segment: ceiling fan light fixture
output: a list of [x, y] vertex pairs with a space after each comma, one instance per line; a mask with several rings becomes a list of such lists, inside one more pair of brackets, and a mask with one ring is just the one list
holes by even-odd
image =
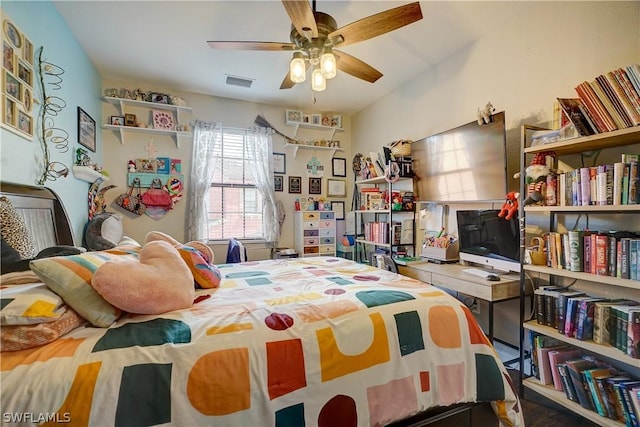
[[295, 52], [290, 63], [290, 78], [292, 82], [297, 83], [303, 83], [306, 79], [306, 65], [301, 53], [299, 52]]
[[325, 79], [331, 79], [335, 77], [337, 73], [336, 59], [330, 49], [322, 55], [320, 61], [321, 70], [323, 75]]
[[313, 71], [311, 76], [312, 80], [312, 90], [316, 92], [320, 92], [326, 90], [326, 80], [320, 68], [316, 67]]

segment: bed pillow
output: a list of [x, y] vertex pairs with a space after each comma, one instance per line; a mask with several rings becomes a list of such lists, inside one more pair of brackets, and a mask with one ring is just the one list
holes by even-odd
[[60, 318], [52, 322], [28, 325], [23, 325], [3, 326], [0, 330], [0, 345], [3, 352], [8, 351], [17, 351], [37, 347], [52, 342], [86, 322], [83, 321], [70, 307], [66, 306], [66, 308]]
[[66, 307], [61, 297], [53, 292], [43, 283], [37, 283], [23, 285], [7, 286], [2, 289], [0, 293], [0, 300], [1, 304], [0, 315], [0, 323], [2, 326], [11, 325], [28, 325], [54, 321], [60, 318], [64, 312]]
[[159, 314], [192, 306], [195, 295], [193, 283], [194, 279], [192, 274], [176, 248], [166, 241], [153, 241], [145, 244], [140, 253], [139, 259], [115, 258], [104, 264], [97, 270], [93, 276], [91, 284], [97, 292], [113, 305], [129, 313], [146, 314]]
[[32, 258], [36, 256], [35, 246], [32, 237], [22, 216], [16, 210], [9, 199], [5, 197], [0, 197], [0, 231], [1, 235], [9, 245], [17, 251], [22, 259]]
[[31, 260], [30, 267], [50, 289], [62, 297], [64, 301], [80, 315], [93, 325], [99, 327], [107, 327], [120, 317], [122, 311], [109, 303], [91, 287], [91, 279], [96, 270], [108, 261], [123, 258], [137, 260], [139, 255], [139, 249], [131, 246], [125, 246], [103, 251], [89, 252], [78, 255]]

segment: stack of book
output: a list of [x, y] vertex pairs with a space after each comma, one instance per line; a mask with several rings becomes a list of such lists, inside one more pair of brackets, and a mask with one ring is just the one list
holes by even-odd
[[387, 222], [369, 222], [364, 224], [364, 238], [366, 241], [384, 244], [389, 244], [389, 228]]
[[592, 356], [582, 354], [581, 350], [543, 335], [531, 334], [532, 358], [535, 363], [535, 377], [543, 384], [564, 392], [567, 398], [579, 404], [586, 409], [596, 412], [601, 416], [618, 421], [627, 426], [637, 426], [640, 419], [640, 380], [611, 366], [605, 362]]
[[597, 343], [614, 347], [633, 358], [640, 358], [640, 306], [637, 301], [622, 299], [609, 299], [589, 296], [581, 292], [558, 286], [544, 286], [534, 290], [534, 302], [536, 322], [556, 329], [560, 334], [583, 341], [593, 341]]
[[360, 189], [359, 196], [360, 204], [360, 210], [381, 210], [386, 209], [387, 205], [383, 193], [379, 188], [375, 187], [364, 187]]
[[[638, 190], [640, 183], [640, 171], [639, 164], [640, 156], [636, 154], [622, 154], [620, 162], [595, 166], [579, 168], [562, 173], [558, 175], [558, 183], [555, 188], [557, 192], [553, 197], [548, 199], [557, 200], [557, 205], [566, 206], [613, 205], [628, 205], [640, 203], [640, 194]], [[553, 190], [547, 187], [547, 192]]]
[[551, 268], [564, 269], [576, 272], [582, 272], [604, 276], [609, 276], [632, 280], [640, 280], [640, 237], [637, 233], [622, 231], [605, 231], [575, 230], [564, 233], [558, 232], [548, 232], [542, 236], [545, 242], [546, 265]]
[[558, 98], [558, 102], [567, 117], [574, 125], [581, 137], [640, 125], [640, 65], [632, 64], [625, 67], [618, 68], [597, 76], [593, 80], [580, 83], [575, 87], [578, 98]]

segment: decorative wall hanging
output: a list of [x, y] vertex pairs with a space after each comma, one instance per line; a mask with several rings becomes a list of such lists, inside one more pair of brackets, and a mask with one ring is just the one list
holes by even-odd
[[[159, 110], [153, 110], [152, 115], [153, 121], [153, 125], [154, 129], [169, 130], [175, 130], [175, 120], [172, 113], [167, 111]], [[123, 126], [124, 124], [124, 117], [123, 119]]]
[[48, 94], [48, 89], [53, 91], [61, 89], [62, 77], [64, 70], [60, 67], [50, 62], [43, 59], [43, 55], [44, 47], [40, 47], [38, 54], [38, 67], [40, 86], [43, 101], [41, 106], [39, 122], [39, 136], [43, 151], [43, 172], [37, 183], [42, 186], [46, 180], [55, 180], [61, 177], [66, 177], [69, 173], [68, 167], [62, 163], [50, 161], [48, 144], [52, 144], [59, 153], [65, 153], [69, 150], [68, 145], [69, 133], [65, 130], [55, 126], [54, 118], [66, 107], [66, 102], [61, 97]]
[[321, 177], [323, 176], [324, 168], [324, 166], [320, 163], [314, 155], [308, 162], [306, 166], [308, 176]]
[[33, 68], [34, 60], [33, 44], [3, 12], [2, 17], [2, 43], [3, 55], [2, 78], [2, 118], [0, 122], [4, 128], [28, 140], [33, 140], [35, 123], [32, 112], [33, 98], [34, 72]]

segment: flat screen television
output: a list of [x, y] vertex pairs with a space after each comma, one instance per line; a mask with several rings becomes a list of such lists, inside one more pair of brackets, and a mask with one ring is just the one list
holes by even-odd
[[480, 201], [502, 200], [507, 192], [507, 158], [505, 112], [494, 113], [490, 123], [481, 125], [474, 121], [444, 132], [412, 142], [413, 170], [416, 177], [415, 184], [418, 200], [439, 202]]
[[520, 264], [519, 225], [517, 215], [509, 220], [498, 217], [499, 209], [479, 209], [475, 210], [456, 210], [458, 234], [459, 252], [460, 260], [482, 265], [504, 271], [520, 271]]

